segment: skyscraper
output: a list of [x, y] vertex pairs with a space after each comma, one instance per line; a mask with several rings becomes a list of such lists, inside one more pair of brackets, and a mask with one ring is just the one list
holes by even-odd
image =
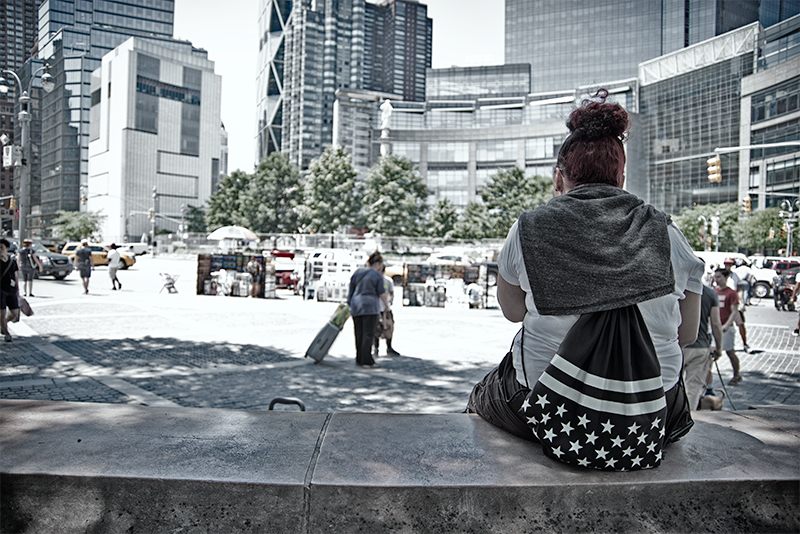
[[424, 100], [424, 72], [431, 65], [432, 23], [427, 17], [427, 7], [414, 0], [386, 0], [377, 5], [361, 0], [301, 0], [293, 3], [285, 0], [261, 0], [259, 27], [261, 32], [258, 95], [257, 160], [278, 149], [288, 153], [292, 162], [304, 168], [332, 142], [334, 100], [336, 90], [369, 90], [397, 95], [397, 99]]
[[419, 3], [415, 0], [384, 0], [377, 5], [366, 3], [364, 39], [365, 44], [363, 89], [402, 95], [405, 101], [425, 101], [425, 69], [431, 67], [432, 41], [432, 20], [427, 17], [427, 6]]
[[506, 0], [505, 27], [505, 62], [510, 63], [531, 63], [532, 91], [537, 92], [572, 89], [582, 85], [637, 77], [637, 64], [697, 43], [758, 20], [760, 0], [597, 0], [590, 2], [582, 0]]
[[81, 199], [88, 194], [88, 166], [89, 120], [91, 104], [91, 73], [100, 66], [102, 57], [132, 36], [156, 42], [166, 47], [183, 51], [192, 44], [172, 40], [174, 7], [174, 0], [126, 0], [111, 2], [99, 0], [60, 0], [44, 2], [39, 11], [39, 57], [51, 65], [50, 73], [56, 78], [56, 89], [42, 99], [42, 166], [41, 199], [31, 198], [32, 207], [40, 203], [41, 216], [47, 222], [54, 217], [57, 210], [73, 210], [86, 209]]
[[188, 45], [182, 52], [141, 38], [130, 38], [102, 59], [102, 67], [92, 74], [90, 137], [90, 156], [87, 209], [106, 215], [101, 234], [109, 241], [136, 241], [152, 228], [146, 212], [152, 206], [154, 186], [156, 194], [157, 225], [160, 230], [178, 231], [183, 212], [190, 206], [201, 207], [211, 194], [213, 186], [219, 179], [220, 163], [220, 139], [221, 77], [214, 73], [214, 63], [208, 60], [206, 52], [197, 50]]
[[[42, 0], [6, 0], [0, 10], [0, 70], [11, 70], [18, 73], [27, 59], [35, 55], [37, 39], [37, 9]], [[10, 141], [14, 141], [14, 127], [18, 110], [14, 108], [17, 101], [18, 90], [17, 86], [13, 86], [5, 98], [0, 99], [0, 135], [6, 135]], [[0, 167], [0, 198], [14, 194], [14, 170]], [[9, 209], [10, 199], [0, 200], [0, 234], [4, 231], [10, 233], [14, 213]], [[34, 105], [33, 121], [38, 121], [38, 105]], [[31, 95], [35, 103], [38, 96], [38, 89], [32, 88], [36, 94]]]

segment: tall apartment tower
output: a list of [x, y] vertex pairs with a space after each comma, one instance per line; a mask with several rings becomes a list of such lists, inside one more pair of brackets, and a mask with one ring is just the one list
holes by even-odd
[[100, 0], [61, 0], [44, 2], [39, 9], [39, 58], [48, 62], [57, 87], [42, 99], [42, 129], [41, 148], [42, 166], [41, 199], [31, 198], [32, 210], [38, 208], [45, 223], [49, 223], [58, 210], [76, 211], [87, 208], [83, 199], [89, 194], [88, 179], [89, 118], [92, 100], [91, 93], [91, 73], [101, 66], [101, 58], [131, 37], [137, 37], [177, 50], [182, 50], [191, 44], [172, 40], [173, 30], [174, 0], [122, 0], [111, 2]]
[[505, 0], [505, 63], [531, 63], [532, 92], [540, 92], [573, 89], [583, 85], [637, 77], [638, 64], [711, 38], [759, 19], [760, 0], [597, 0], [590, 2], [582, 0]]
[[389, 93], [400, 99], [424, 100], [424, 70], [431, 65], [432, 23], [427, 17], [427, 7], [413, 0], [386, 0], [377, 5], [362, 0], [261, 0], [259, 23], [260, 31], [260, 68], [258, 76], [257, 160], [277, 150], [288, 153], [292, 162], [305, 169], [333, 140], [333, 110], [337, 90], [371, 90]]
[[[22, 78], [21, 70], [27, 59], [35, 55], [37, 40], [37, 9], [42, 0], [5, 0], [0, 8], [0, 70], [12, 70]], [[9, 140], [15, 140], [14, 133], [15, 119], [18, 111], [15, 107], [17, 100], [17, 87], [13, 85], [8, 95], [0, 99], [0, 135], [6, 135]], [[0, 200], [0, 233], [10, 233], [14, 213], [10, 209], [10, 199]], [[0, 198], [14, 194], [14, 170], [0, 168]], [[33, 87], [31, 97], [38, 98], [38, 91]], [[34, 114], [33, 121], [38, 120], [38, 114]], [[4, 77], [13, 78], [8, 75], [0, 73]]]
[[426, 69], [432, 66], [432, 20], [427, 17], [427, 7], [414, 0], [385, 0], [378, 4], [366, 4], [364, 37], [365, 41], [363, 89], [402, 95], [405, 101], [416, 101], [420, 102], [425, 100], [425, 79]]

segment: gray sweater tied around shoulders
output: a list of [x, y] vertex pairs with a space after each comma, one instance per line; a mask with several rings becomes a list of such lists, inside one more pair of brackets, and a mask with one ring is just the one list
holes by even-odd
[[536, 209], [522, 214], [519, 220], [519, 235], [525, 266], [538, 312], [543, 315], [575, 315], [618, 308], [642, 302], [672, 293], [675, 279], [671, 261], [671, 250], [668, 226], [671, 222], [669, 216], [624, 190], [605, 184], [584, 184]]

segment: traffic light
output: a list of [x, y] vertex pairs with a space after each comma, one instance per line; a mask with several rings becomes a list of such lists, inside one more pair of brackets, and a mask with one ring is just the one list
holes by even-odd
[[16, 208], [16, 200], [12, 198], [9, 202], [9, 208], [13, 210], [14, 209]]
[[742, 207], [744, 212], [746, 213], [750, 213], [751, 211], [751, 198], [749, 197], [745, 197], [742, 201]]
[[784, 222], [784, 224], [781, 228], [781, 238], [784, 239], [786, 238], [787, 234], [787, 226]]
[[81, 204], [84, 205], [86, 204], [86, 197], [87, 196], [83, 195], [81, 197]]
[[774, 239], [775, 237], [775, 230], [774, 228], [770, 228], [769, 233], [769, 239]]
[[151, 207], [148, 211], [148, 219], [151, 219], [152, 221], [154, 214], [154, 209], [152, 208]]
[[721, 182], [722, 178], [721, 171], [721, 161], [719, 155], [715, 155], [715, 156], [707, 160], [708, 166], [708, 178], [710, 182]]

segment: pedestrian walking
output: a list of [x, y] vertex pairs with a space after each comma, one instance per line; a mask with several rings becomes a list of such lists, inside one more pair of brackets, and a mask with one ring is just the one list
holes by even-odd
[[41, 272], [42, 268], [42, 264], [40, 260], [33, 250], [31, 239], [24, 239], [21, 247], [18, 252], [18, 265], [22, 274], [23, 284], [23, 292], [24, 296], [34, 297], [33, 292], [33, 282], [36, 270]]
[[122, 285], [117, 278], [117, 272], [119, 268], [121, 257], [116, 244], [112, 243], [109, 247], [110, 251], [107, 256], [108, 260], [108, 266], [109, 276], [112, 282], [112, 290], [122, 289]]
[[94, 262], [92, 252], [87, 241], [85, 239], [82, 243], [82, 247], [76, 251], [74, 262], [82, 280], [85, 294], [89, 294], [89, 284], [92, 271], [94, 267]]
[[[716, 292], [708, 286], [704, 285], [702, 289], [700, 321], [697, 340], [683, 349], [684, 359], [684, 365], [683, 369], [689, 406], [695, 411], [698, 407], [700, 398], [712, 380], [709, 380], [712, 362], [720, 356], [722, 349], [722, 325], [720, 317], [719, 298]], [[715, 343], [715, 350], [711, 351], [711, 342], [712, 336]], [[709, 326], [711, 331], [709, 336]]]
[[716, 286], [715, 289], [719, 297], [720, 309], [720, 318], [722, 323], [723, 341], [722, 348], [726, 353], [730, 360], [733, 371], [733, 376], [728, 385], [738, 385], [743, 379], [740, 373], [740, 363], [734, 348], [735, 344], [735, 330], [731, 327], [740, 320], [740, 316], [738, 306], [738, 293], [728, 286], [728, 279], [730, 275], [730, 270], [723, 268], [715, 270], [714, 277]]
[[260, 292], [261, 275], [262, 271], [261, 265], [254, 255], [247, 264], [246, 267], [247, 272], [250, 274], [251, 278], [249, 296], [252, 298], [256, 298], [259, 296]]
[[354, 321], [356, 352], [356, 364], [363, 367], [378, 367], [373, 358], [371, 351], [374, 341], [380, 309], [380, 301], [387, 302], [383, 279], [380, 273], [383, 263], [381, 254], [376, 251], [368, 258], [367, 267], [358, 268], [351, 276], [347, 301]]
[[5, 342], [12, 342], [12, 337], [8, 330], [8, 323], [17, 321], [19, 317], [19, 296], [18, 291], [19, 287], [18, 268], [15, 258], [9, 255], [10, 242], [4, 238], [0, 238], [0, 333], [3, 334]]
[[385, 293], [387, 295], [386, 304], [383, 299], [380, 302], [381, 310], [379, 314], [378, 323], [375, 338], [374, 352], [373, 357], [377, 357], [379, 352], [380, 338], [385, 339], [387, 348], [386, 352], [387, 356], [398, 356], [399, 354], [392, 346], [392, 341], [394, 329], [394, 318], [392, 310], [392, 306], [394, 299], [394, 284], [393, 280], [385, 275], [385, 265], [383, 265], [381, 271], [383, 278]]

